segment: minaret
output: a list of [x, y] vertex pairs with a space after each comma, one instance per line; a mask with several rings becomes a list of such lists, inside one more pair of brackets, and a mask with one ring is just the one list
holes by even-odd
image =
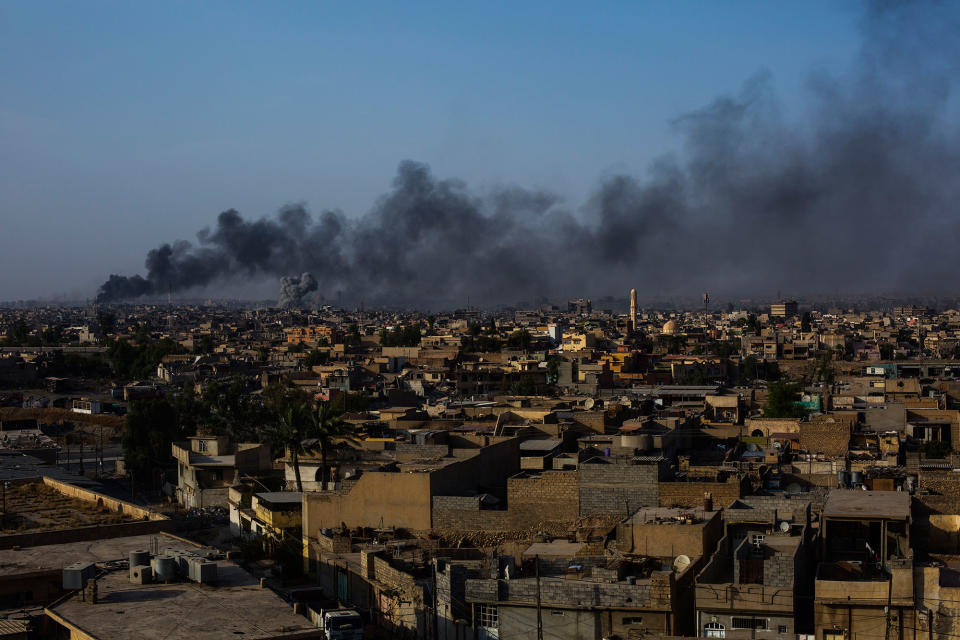
[[637, 330], [637, 292], [634, 287], [630, 292], [630, 325], [629, 329], [631, 333]]

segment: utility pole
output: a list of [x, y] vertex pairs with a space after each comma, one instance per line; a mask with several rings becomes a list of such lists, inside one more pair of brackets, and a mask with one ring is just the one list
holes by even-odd
[[537, 640], [543, 640], [542, 608], [541, 603], [540, 574], [539, 557], [537, 554], [534, 559], [535, 563], [536, 589], [536, 602], [537, 624]]
[[888, 594], [887, 603], [885, 609], [885, 631], [884, 640], [890, 640], [890, 630], [891, 622], [890, 613], [892, 597], [892, 584], [893, 580], [892, 569], [888, 581]]

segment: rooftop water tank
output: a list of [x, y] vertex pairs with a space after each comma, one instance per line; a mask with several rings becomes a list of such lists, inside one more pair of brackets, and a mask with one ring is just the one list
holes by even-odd
[[152, 558], [151, 566], [153, 574], [157, 582], [170, 582], [176, 579], [177, 563], [176, 559], [168, 555], [159, 555]]

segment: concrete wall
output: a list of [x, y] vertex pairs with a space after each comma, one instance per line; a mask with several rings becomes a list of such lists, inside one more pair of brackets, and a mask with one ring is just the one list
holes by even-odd
[[305, 535], [315, 537], [318, 529], [339, 527], [342, 522], [349, 527], [363, 526], [368, 527], [392, 526], [420, 530], [430, 529], [430, 473], [415, 473], [367, 472], [363, 474], [348, 492], [304, 492], [303, 497], [303, 527]]
[[625, 522], [618, 525], [617, 538], [620, 551], [661, 558], [673, 558], [682, 554], [694, 558], [712, 553], [722, 534], [722, 522], [718, 511], [708, 521], [692, 524], [682, 524], [671, 522], [635, 523]]
[[136, 518], [147, 520], [169, 520], [166, 516], [122, 500], [116, 499], [90, 490], [65, 483], [45, 476], [43, 480], [45, 485], [67, 496], [84, 501], [102, 505], [110, 510], [126, 514]]

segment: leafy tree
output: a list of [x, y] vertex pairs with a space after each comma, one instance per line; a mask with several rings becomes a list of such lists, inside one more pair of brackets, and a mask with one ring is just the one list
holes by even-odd
[[281, 446], [289, 453], [290, 462], [294, 469], [297, 491], [302, 491], [302, 480], [300, 466], [300, 457], [318, 449], [321, 455], [321, 476], [326, 483], [328, 476], [327, 458], [336, 438], [350, 438], [353, 434], [352, 426], [342, 420], [342, 413], [327, 404], [322, 404], [318, 410], [314, 411], [309, 404], [290, 398], [284, 408], [279, 414], [277, 421], [270, 433], [270, 439], [277, 446]]
[[321, 403], [318, 410], [310, 412], [310, 420], [307, 430], [307, 436], [316, 442], [310, 444], [310, 449], [318, 449], [321, 456], [321, 481], [325, 483], [329, 480], [328, 457], [333, 445], [336, 440], [355, 440], [355, 426], [342, 420], [342, 412], [327, 403]]
[[281, 447], [289, 452], [291, 464], [294, 468], [297, 491], [302, 491], [302, 483], [299, 462], [300, 455], [303, 451], [303, 441], [306, 437], [306, 427], [308, 423], [310, 410], [309, 405], [302, 403], [290, 402], [279, 414], [277, 421], [271, 430], [268, 436], [275, 447]]
[[380, 330], [380, 344], [384, 347], [413, 347], [419, 345], [421, 341], [421, 330], [418, 324], [407, 327], [402, 326], [396, 327], [389, 331], [385, 328]]
[[515, 331], [508, 337], [507, 342], [508, 347], [516, 349], [528, 350], [532, 342], [532, 337], [529, 331], [525, 329], [520, 329]]
[[559, 372], [560, 358], [556, 356], [552, 356], [547, 361], [547, 383], [553, 385], [557, 384], [559, 377]]
[[527, 396], [536, 395], [538, 390], [536, 382], [532, 376], [528, 375], [524, 375], [518, 382], [511, 385], [511, 391], [512, 395]]
[[881, 342], [878, 346], [880, 354], [882, 360], [892, 360], [894, 356], [894, 346], [888, 342]]
[[316, 366], [325, 364], [329, 358], [329, 353], [318, 349], [314, 349], [308, 353], [304, 359], [303, 363], [305, 367], [310, 368]]
[[157, 366], [165, 355], [184, 352], [182, 347], [171, 339], [167, 338], [155, 341], [148, 337], [143, 341], [138, 340], [136, 347], [123, 340], [109, 340], [107, 346], [107, 357], [116, 376], [121, 379], [126, 380], [148, 378], [155, 374]]
[[764, 418], [800, 418], [808, 414], [807, 409], [799, 404], [801, 388], [795, 383], [773, 383], [768, 386], [768, 397], [763, 409]]
[[99, 325], [101, 332], [105, 335], [112, 334], [116, 327], [116, 316], [112, 313], [101, 310], [97, 314], [97, 324]]
[[929, 458], [940, 459], [945, 458], [951, 451], [951, 447], [948, 443], [941, 441], [928, 441], [922, 445], [921, 449], [925, 457]]
[[344, 340], [345, 346], [358, 346], [361, 342], [361, 336], [359, 328], [356, 324], [351, 324], [348, 328]]
[[204, 388], [201, 399], [207, 413], [203, 420], [204, 429], [212, 433], [227, 433], [239, 441], [255, 441], [259, 439], [261, 428], [273, 421], [274, 417], [267, 406], [258, 398], [248, 393], [246, 382], [238, 375], [227, 384], [213, 381]]
[[163, 468], [171, 457], [171, 443], [187, 434], [179, 428], [177, 412], [167, 399], [151, 399], [131, 402], [129, 413], [126, 416], [121, 442], [124, 451], [125, 463], [130, 472], [140, 478], [148, 476], [156, 481], [156, 471]]
[[695, 386], [712, 384], [712, 380], [708, 376], [702, 364], [698, 363], [693, 366], [685, 367], [684, 372], [677, 381], [677, 384], [684, 385], [695, 385]]
[[195, 339], [194, 338], [193, 347], [193, 353], [202, 355], [205, 354], [211, 354], [214, 350], [214, 342], [212, 336], [208, 335], [202, 335]]
[[3, 344], [10, 346], [39, 346], [40, 342], [39, 338], [31, 335], [31, 329], [24, 320], [18, 318], [7, 330], [7, 337]]
[[40, 341], [42, 345], [59, 345], [63, 339], [63, 328], [57, 325], [54, 325], [42, 330], [40, 336]]

